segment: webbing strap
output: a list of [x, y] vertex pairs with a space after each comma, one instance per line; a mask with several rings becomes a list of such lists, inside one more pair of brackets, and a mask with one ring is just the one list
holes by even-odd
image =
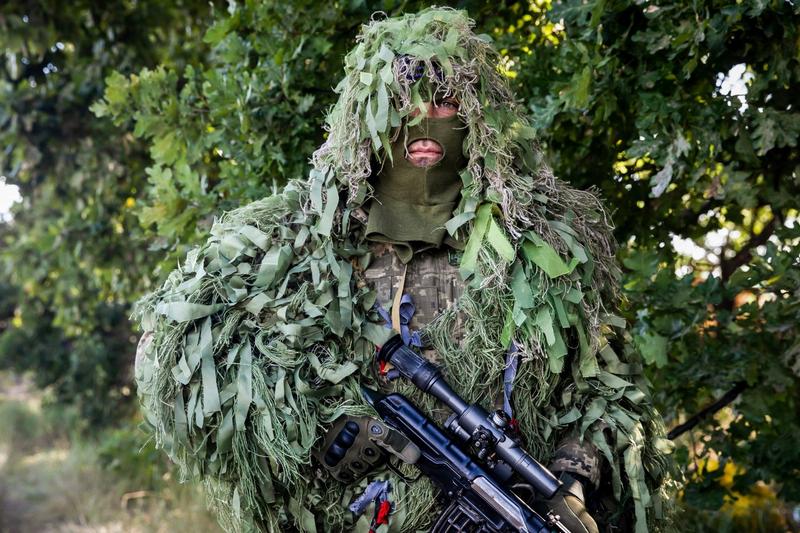
[[401, 327], [400, 310], [406, 276], [408, 268], [408, 263], [404, 267], [402, 276], [400, 278], [398, 286], [396, 289], [392, 306], [392, 312], [391, 316], [392, 320], [392, 327], [396, 332], [401, 333]]
[[362, 494], [355, 499], [349, 506], [349, 510], [357, 516], [362, 515], [370, 503], [377, 502], [387, 501], [391, 490], [391, 483], [387, 480], [374, 480], [365, 489]]
[[[404, 294], [401, 299], [400, 308], [400, 332], [404, 345], [422, 347], [422, 341], [420, 330], [411, 330], [410, 325], [416, 309], [413, 300], [409, 294]], [[374, 306], [384, 321], [385, 328], [392, 330], [392, 319], [389, 312], [387, 311], [376, 301]]]

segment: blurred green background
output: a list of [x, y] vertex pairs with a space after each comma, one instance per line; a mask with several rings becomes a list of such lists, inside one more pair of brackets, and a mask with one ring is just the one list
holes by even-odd
[[[429, 4], [415, 1], [195, 1], [127, 0], [107, 1], [7, 0], [0, 5], [0, 373], [0, 531], [126, 531], [217, 530], [196, 487], [175, 480], [168, 464], [139, 427], [131, 369], [138, 331], [128, 318], [136, 298], [161, 282], [188, 248], [205, 239], [215, 214], [277, 191], [287, 178], [304, 175], [310, 155], [323, 139], [322, 121], [358, 29], [376, 10], [391, 14], [414, 11]], [[448, 4], [469, 10], [478, 31], [492, 36], [503, 57], [500, 67], [533, 117], [554, 173], [577, 186], [598, 188], [612, 210], [624, 269], [625, 314], [645, 360], [655, 399], [669, 427], [675, 428], [675, 455], [687, 481], [681, 496], [685, 531], [800, 531], [800, 225], [800, 8], [789, 1], [657, 1], [550, 0], [483, 2], [465, 0]]]

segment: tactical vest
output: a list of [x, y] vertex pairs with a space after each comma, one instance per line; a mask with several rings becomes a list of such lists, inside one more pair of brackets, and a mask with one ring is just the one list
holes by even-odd
[[[374, 256], [368, 267], [364, 272], [365, 279], [369, 286], [377, 291], [377, 302], [387, 313], [391, 314], [392, 303], [397, 289], [403, 281], [403, 292], [412, 298], [415, 309], [409, 324], [411, 330], [419, 330], [429, 323], [441, 313], [455, 305], [463, 293], [464, 285], [458, 270], [459, 252], [448, 247], [433, 248], [417, 253], [407, 265], [403, 264], [394, 252], [391, 244], [375, 242], [369, 247]], [[459, 313], [453, 333], [459, 342], [463, 334], [463, 318]]]

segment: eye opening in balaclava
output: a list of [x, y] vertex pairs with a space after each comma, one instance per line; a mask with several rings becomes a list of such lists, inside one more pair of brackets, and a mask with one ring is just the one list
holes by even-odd
[[[375, 241], [392, 243], [401, 261], [407, 263], [416, 252], [446, 244], [459, 248], [459, 244], [447, 235], [445, 224], [451, 217], [454, 209], [458, 203], [462, 187], [460, 172], [466, 167], [467, 161], [463, 151], [463, 145], [467, 132], [467, 127], [457, 113], [452, 116], [444, 118], [420, 116], [405, 120], [392, 137], [391, 148], [391, 157], [385, 157], [381, 169], [373, 176], [374, 196], [370, 204], [366, 233], [367, 238]], [[419, 140], [432, 140], [441, 150], [441, 158], [426, 166], [416, 166], [409, 159], [409, 146]], [[438, 90], [435, 95], [429, 87], [420, 87], [427, 92], [429, 101], [434, 105], [454, 96], [446, 92]], [[423, 71], [417, 83], [428, 84]]]

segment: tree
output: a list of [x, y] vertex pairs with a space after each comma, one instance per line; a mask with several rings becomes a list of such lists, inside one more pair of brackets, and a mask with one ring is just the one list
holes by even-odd
[[[656, 4], [618, 1], [566, 2], [555, 4], [536, 24], [516, 24], [502, 34], [518, 85], [525, 90], [557, 174], [581, 186], [598, 186], [613, 208], [625, 268], [628, 317], [634, 324], [637, 342], [648, 364], [662, 412], [671, 423], [686, 422], [675, 431], [677, 455], [690, 477], [685, 499], [692, 505], [710, 509], [743, 496], [757, 480], [773, 482], [780, 498], [799, 500], [800, 453], [789, 443], [799, 436], [798, 286], [800, 169], [797, 144], [800, 122], [794, 95], [799, 80], [797, 7], [785, 2], [663, 2]], [[716, 461], [730, 464], [733, 480], [721, 485], [724, 469], [711, 473], [706, 465]], [[692, 256], [676, 246], [691, 244]]]
[[44, 0], [37, 2], [5, 2], [0, 9], [0, 44], [5, 52], [0, 75], [0, 175], [19, 186], [23, 200], [14, 210], [14, 221], [2, 229], [4, 277], [17, 290], [6, 298], [14, 302], [14, 317], [5, 317], [10, 325], [0, 339], [0, 365], [36, 370], [39, 385], [53, 385], [57, 400], [79, 404], [89, 422], [110, 419], [130, 389], [130, 359], [135, 343], [127, 317], [132, 299], [149, 285], [153, 262], [132, 211], [138, 191], [144, 187], [143, 170], [148, 161], [145, 150], [107, 122], [95, 119], [88, 107], [103, 94], [105, 76], [115, 70], [130, 72], [153, 64], [180, 64], [202, 55], [204, 49], [191, 39], [208, 8], [201, 2], [116, 2], [111, 4], [86, 1], [68, 3]]
[[[644, 5], [598, 1], [555, 4], [507, 2], [489, 7], [464, 3], [504, 49], [506, 71], [535, 116], [556, 174], [579, 185], [598, 187], [613, 206], [627, 274], [628, 317], [635, 325], [636, 341], [648, 364], [662, 412], [675, 424], [688, 418], [697, 442], [680, 441], [677, 455], [694, 481], [685, 494], [692, 505], [715, 508], [759, 480], [774, 481], [780, 497], [797, 500], [799, 454], [788, 447], [780, 448], [781, 460], [761, 461], [767, 449], [778, 450], [776, 431], [797, 435], [797, 346], [797, 202], [797, 135], [800, 117], [791, 106], [791, 89], [798, 80], [797, 59], [783, 50], [796, 50], [797, 20], [790, 4], [728, 6], [716, 3]], [[318, 124], [320, 107], [328, 103], [339, 65], [329, 60], [344, 44], [335, 36], [353, 24], [346, 8], [328, 7], [312, 22], [298, 15], [303, 5], [295, 10], [270, 6], [238, 10], [212, 27], [205, 40], [214, 46], [214, 61], [200, 78], [196, 71], [185, 71], [181, 93], [177, 93], [178, 72], [143, 73], [139, 79], [115, 78], [109, 90], [125, 96], [100, 108], [118, 121], [135, 119], [138, 133], [152, 138], [154, 147], [171, 144], [162, 136], [186, 128], [174, 137], [188, 140], [176, 153], [195, 154], [188, 165], [196, 165], [210, 148], [224, 161], [215, 188], [230, 200], [238, 195], [224, 181], [256, 175], [275, 177], [274, 171], [302, 172], [302, 161], [284, 157], [301, 146], [306, 157], [318, 139], [303, 136], [317, 128], [296, 130], [302, 140], [282, 134], [281, 124]], [[733, 484], [720, 485], [702, 464], [718, 459], [738, 466]], [[161, 114], [147, 107], [166, 98], [176, 99], [179, 112], [171, 123], [140, 119]], [[712, 408], [735, 401], [724, 426], [712, 417], [692, 418], [692, 414], [721, 397]], [[252, 156], [247, 144], [260, 150], [265, 135], [281, 153], [273, 167]], [[255, 126], [240, 115], [266, 108], [272, 110], [261, 131], [241, 131]], [[683, 241], [711, 247], [693, 259], [673, 247]], [[155, 153], [155, 176], [176, 161], [173, 151]], [[278, 31], [277, 48], [259, 48], [259, 35]], [[152, 98], [152, 79], [159, 79], [160, 98]], [[752, 294], [756, 301], [740, 305], [736, 298]], [[252, 92], [253, 77], [268, 91]], [[153, 200], [169, 196], [160, 188]], [[158, 181], [173, 189], [176, 180]], [[734, 78], [742, 70], [746, 73], [738, 84]], [[309, 82], [308, 70], [319, 74]], [[169, 227], [157, 230], [171, 237]]]

